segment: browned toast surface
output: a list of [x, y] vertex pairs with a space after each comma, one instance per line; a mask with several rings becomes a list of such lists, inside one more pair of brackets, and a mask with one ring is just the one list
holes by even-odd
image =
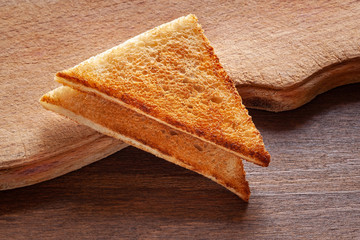
[[56, 78], [59, 82], [85, 92], [91, 92], [118, 103], [165, 124], [222, 147], [226, 150], [237, 154], [243, 158], [262, 166], [268, 166], [270, 159], [270, 155], [265, 149], [261, 135], [254, 125], [237, 92], [233, 83], [222, 67], [202, 29], [194, 15], [188, 15], [153, 29], [123, 43], [103, 53], [89, 59], [70, 69], [58, 73]]
[[184, 132], [176, 130], [164, 124], [147, 117], [133, 110], [95, 95], [80, 92], [68, 87], [61, 87], [43, 96], [41, 100], [42, 105], [46, 108], [66, 116], [78, 122], [89, 126], [103, 133], [120, 139], [137, 147], [152, 153], [169, 161], [199, 173], [224, 186], [242, 198], [243, 200], [248, 201], [250, 194], [249, 186], [246, 180], [242, 162], [239, 157], [216, 146]]

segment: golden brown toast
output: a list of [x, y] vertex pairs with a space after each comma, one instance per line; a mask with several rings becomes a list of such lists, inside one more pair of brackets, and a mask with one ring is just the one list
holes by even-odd
[[167, 125], [148, 117], [122, 105], [113, 102], [93, 94], [87, 94], [68, 87], [60, 87], [48, 93], [41, 98], [41, 103], [43, 107], [63, 115], [103, 133], [114, 137], [176, 164], [199, 173], [222, 185], [239, 196], [245, 201], [248, 201], [250, 194], [249, 186], [246, 180], [242, 162], [239, 157], [212, 144], [179, 130], [172, 128]]
[[84, 92], [95, 94], [129, 109], [178, 131], [191, 135], [196, 138], [219, 147], [242, 158], [262, 166], [268, 166], [270, 159], [270, 155], [265, 149], [261, 135], [254, 125], [238, 94], [232, 81], [226, 73], [220, 63], [202, 29], [194, 15], [189, 15], [162, 25], [135, 37], [107, 51], [89, 59], [70, 69], [57, 73], [55, 80], [61, 83]]

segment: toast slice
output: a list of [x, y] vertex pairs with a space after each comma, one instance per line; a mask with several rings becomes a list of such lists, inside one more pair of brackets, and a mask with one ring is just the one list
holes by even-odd
[[166, 125], [175, 131], [188, 134], [204, 142], [209, 143], [241, 158], [262, 166], [268, 166], [270, 159], [270, 155], [265, 149], [262, 137], [252, 121], [239, 96], [233, 83], [221, 65], [202, 29], [194, 15], [189, 15], [162, 25], [137, 36], [117, 46], [87, 60], [74, 67], [56, 74], [55, 80], [63, 84], [84, 92], [95, 94], [136, 112], [145, 117]]
[[123, 140], [125, 142], [185, 168], [192, 170], [205, 176], [222, 185], [237, 195], [245, 201], [249, 200], [250, 192], [248, 184], [246, 180], [242, 162], [238, 156], [223, 150], [215, 145], [189, 134], [148, 117], [130, 108], [93, 94], [87, 94], [68, 87], [60, 87], [42, 96], [40, 103], [45, 108], [58, 113], [107, 135]]

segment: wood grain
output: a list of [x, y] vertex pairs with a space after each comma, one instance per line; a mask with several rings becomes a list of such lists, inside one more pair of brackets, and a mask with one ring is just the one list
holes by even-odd
[[245, 165], [252, 193], [251, 201], [247, 204], [230, 192], [213, 182], [197, 174], [162, 160], [142, 151], [129, 147], [103, 160], [56, 179], [28, 187], [0, 192], [0, 239], [194, 239], [358, 239], [360, 235], [359, 225], [360, 219], [360, 84], [344, 86], [323, 94], [307, 105], [291, 112], [273, 113], [255, 110], [250, 111], [254, 121], [262, 132], [266, 143], [273, 156], [273, 161], [267, 169], [250, 164]]
[[[320, 96], [308, 104], [296, 110], [277, 114], [254, 110], [250, 112], [273, 158], [271, 165], [266, 169], [246, 164], [252, 195], [251, 202], [247, 205], [231, 193], [205, 178], [133, 148], [126, 149], [74, 173], [30, 187], [0, 192], [0, 239], [50, 239], [79, 238], [84, 239], [113, 238], [184, 239], [195, 238], [232, 239], [237, 238], [260, 239], [312, 239], [359, 239], [360, 211], [359, 161], [360, 143], [360, 86], [356, 84], [332, 90]], [[246, 80], [259, 79], [264, 69], [255, 66], [252, 61], [271, 63], [285, 76], [299, 70], [312, 69], [314, 61], [302, 61], [302, 49], [308, 58], [317, 52], [305, 49], [308, 45], [281, 45], [291, 47], [296, 62], [288, 61], [287, 67], [277, 66], [270, 56], [281, 58], [285, 48], [273, 48], [278, 42], [270, 42], [271, 38], [290, 42], [294, 32], [280, 32], [284, 27], [310, 25], [305, 36], [311, 36], [311, 19], [323, 17], [323, 21], [313, 26], [323, 26], [317, 33], [321, 43], [335, 38], [338, 51], [320, 47], [321, 53], [337, 54], [340, 63], [328, 62], [333, 67], [354, 64], [350, 69], [340, 71], [340, 81], [359, 81], [356, 55], [360, 41], [349, 41], [348, 36], [358, 36], [358, 17], [359, 1], [308, 1], [304, 3], [283, 0], [278, 6], [275, 1], [260, 2], [246, 1], [207, 1], [205, 6], [201, 1], [131, 1], [127, 2], [109, 1], [18, 1], [0, 2], [0, 63], [0, 163], [2, 170], [14, 169], [24, 163], [29, 167], [40, 163], [36, 156], [53, 156], [71, 151], [76, 153], [78, 148], [91, 149], [102, 135], [42, 109], [37, 100], [44, 93], [58, 86], [52, 79], [55, 72], [72, 66], [87, 58], [155, 26], [191, 12], [198, 16], [207, 36], [213, 44], [220, 59], [234, 79]], [[283, 16], [272, 17], [272, 13], [294, 8], [296, 4], [301, 4], [294, 17], [287, 19]], [[220, 24], [221, 19], [236, 23], [229, 32]], [[237, 51], [237, 44], [244, 44], [245, 52]], [[244, 79], [233, 70], [246, 71]], [[337, 25], [348, 21], [352, 24], [342, 28]], [[232, 63], [229, 52], [239, 59]], [[74, 164], [87, 154], [73, 158]], [[118, 142], [112, 142], [109, 147], [120, 146]], [[316, 47], [319, 42], [315, 41], [309, 45]], [[299, 43], [305, 42], [300, 35]]]
[[[218, 21], [213, 19], [209, 24], [209, 38], [213, 40], [219, 56], [222, 62], [232, 78], [236, 81], [238, 90], [246, 106], [273, 111], [282, 111], [294, 109], [308, 102], [317, 95], [337, 86], [350, 83], [358, 82], [360, 78], [360, 19], [360, 1], [283, 1], [271, 0], [269, 1], [243, 2], [228, 2], [227, 17]], [[218, 10], [223, 13], [224, 6]]]
[[[76, 156], [76, 149], [96, 147], [96, 143], [101, 136], [93, 131], [45, 111], [38, 104], [39, 97], [44, 93], [58, 86], [53, 80], [54, 73], [74, 65], [127, 39], [156, 26], [192, 12], [198, 16], [207, 36], [215, 47], [216, 52], [229, 74], [237, 83], [238, 89], [248, 107], [254, 107], [277, 111], [296, 107], [308, 101], [317, 94], [339, 85], [359, 81], [360, 22], [358, 16], [360, 12], [360, 5], [358, 1], [307, 1], [306, 3], [280, 0], [250, 2], [246, 1], [210, 1], [204, 2], [191, 0], [178, 2], [174, 1], [63, 1], [18, 1], [0, 2], [0, 42], [3, 51], [0, 55], [2, 66], [0, 70], [0, 113], [0, 166], [3, 176], [5, 170], [8, 177], [2, 177], [1, 189], [12, 187], [7, 180], [13, 178], [9, 173], [21, 173], [20, 166], [32, 167], [41, 162], [48, 164], [46, 159], [53, 159], [72, 150], [78, 162], [93, 162], [102, 157], [91, 159], [90, 152]], [[34, 170], [32, 174], [24, 176], [24, 184], [19, 180], [17, 186], [31, 183], [31, 178], [45, 180], [57, 176], [48, 171], [48, 176], [37, 176], [38, 172]], [[119, 142], [109, 141], [109, 147], [105, 151], [111, 149], [115, 152], [123, 147]], [[78, 168], [82, 163], [59, 171], [64, 173]], [[9, 170], [16, 167], [18, 171]]]

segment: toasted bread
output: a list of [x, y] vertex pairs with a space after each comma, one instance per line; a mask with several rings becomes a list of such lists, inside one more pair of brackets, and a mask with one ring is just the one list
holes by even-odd
[[113, 102], [95, 95], [83, 93], [68, 87], [60, 87], [48, 93], [42, 97], [41, 103], [45, 108], [56, 112], [105, 134], [112, 136], [178, 165], [199, 173], [222, 185], [239, 196], [245, 201], [249, 200], [250, 192], [248, 184], [246, 180], [241, 159], [237, 156], [229, 152], [224, 151], [213, 144], [209, 143], [182, 131], [172, 128], [167, 125], [148, 117], [122, 105]]
[[220, 63], [202, 29], [194, 15], [189, 15], [162, 25], [135, 37], [119, 45], [85, 61], [74, 67], [56, 74], [55, 80], [63, 84], [84, 92], [92, 93], [131, 109], [144, 116], [166, 125], [175, 130], [189, 134], [201, 140], [215, 145], [244, 159], [262, 166], [268, 166], [270, 159], [270, 155], [265, 149], [261, 135], [254, 125], [237, 92], [233, 82], [226, 73]]

